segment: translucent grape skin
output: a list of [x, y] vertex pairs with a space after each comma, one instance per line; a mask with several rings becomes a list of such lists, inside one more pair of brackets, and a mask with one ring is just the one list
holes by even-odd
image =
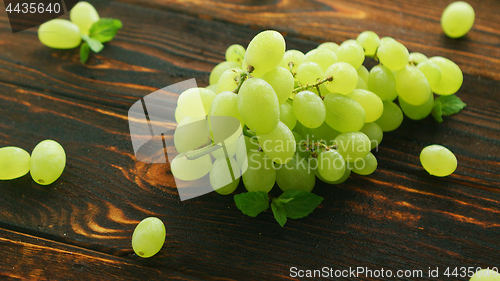
[[325, 83], [329, 91], [333, 93], [338, 93], [346, 95], [353, 91], [357, 85], [358, 81], [358, 75], [356, 69], [351, 65], [345, 62], [337, 62], [329, 67], [326, 71], [325, 74], [326, 77], [331, 76], [333, 77], [333, 81]]
[[354, 67], [354, 69], [356, 69], [360, 67], [363, 63], [365, 58], [365, 54], [362, 46], [360, 45], [354, 40], [354, 42], [346, 44], [342, 44], [336, 52], [338, 62], [344, 62], [348, 63]]
[[408, 103], [417, 106], [424, 104], [428, 99], [431, 89], [428, 81], [424, 74], [414, 66], [408, 65], [406, 67], [397, 71], [395, 75], [396, 85], [396, 89], [398, 93], [400, 98], [404, 100]]
[[357, 160], [365, 157], [370, 152], [371, 148], [371, 144], [370, 140], [364, 133], [360, 132], [347, 132], [339, 135], [335, 140], [337, 146], [337, 150], [342, 156], [346, 162], [353, 162]]
[[244, 60], [247, 66], [252, 66], [254, 69], [253, 75], [258, 77], [278, 66], [282, 60], [285, 52], [286, 46], [283, 36], [278, 31], [267, 30], [258, 34], [252, 39], [247, 48]]
[[360, 89], [354, 89], [350, 94], [346, 95], [359, 103], [363, 108], [365, 112], [366, 116], [365, 122], [373, 122], [378, 119], [382, 115], [383, 109], [383, 103], [380, 97], [369, 91]]
[[366, 115], [362, 106], [356, 101], [344, 95], [336, 94], [329, 94], [324, 97], [324, 101], [326, 110], [325, 122], [331, 127], [336, 130], [340, 132], [347, 132], [358, 131], [362, 128], [365, 123]]
[[71, 9], [70, 14], [70, 20], [78, 26], [81, 34], [88, 35], [90, 29], [94, 23], [100, 20], [99, 14], [93, 6], [89, 3], [85, 1], [80, 1]]
[[303, 85], [316, 83], [318, 79], [322, 79], [325, 77], [325, 73], [323, 69], [322, 69], [320, 65], [314, 62], [303, 62], [298, 68], [296, 77], [301, 84]]
[[429, 115], [432, 111], [434, 104], [434, 95], [430, 91], [428, 100], [423, 105], [415, 106], [408, 103], [402, 99], [400, 97], [399, 102], [399, 104], [404, 114], [411, 119], [415, 120], [419, 120], [423, 119]]
[[379, 47], [380, 43], [380, 39], [378, 35], [372, 31], [362, 31], [358, 36], [356, 40], [358, 44], [360, 44], [363, 48], [366, 56], [374, 56], [378, 47]]
[[417, 69], [421, 71], [425, 76], [427, 79], [429, 83], [429, 85], [433, 85], [438, 83], [441, 79], [442, 75], [441, 70], [433, 61], [429, 60], [422, 62], [417, 65]]
[[49, 185], [56, 181], [62, 174], [66, 165], [66, 155], [62, 146], [57, 142], [53, 140], [44, 140], [38, 144], [32, 151], [30, 163], [30, 172], [34, 181], [41, 185]]
[[262, 79], [269, 83], [273, 88], [275, 92], [278, 99], [279, 104], [284, 104], [291, 95], [294, 88], [294, 78], [289, 70], [281, 67], [277, 67], [262, 76]]
[[473, 7], [469, 4], [463, 1], [457, 1], [448, 5], [443, 12], [441, 19], [441, 24], [443, 31], [448, 37], [453, 38], [458, 38], [463, 36], [467, 34], [473, 26], [475, 18], [475, 13]]
[[368, 81], [367, 85], [369, 90], [377, 95], [384, 101], [392, 101], [397, 98], [398, 94], [396, 90], [396, 84], [394, 75], [392, 71], [386, 67], [382, 65], [377, 65], [371, 69], [368, 77]]
[[199, 179], [203, 177], [209, 173], [212, 167], [212, 162], [211, 158], [209, 154], [204, 155], [196, 159], [190, 160], [185, 156], [185, 153], [180, 153], [170, 162], [170, 166], [172, 174], [177, 178], [184, 181], [191, 181]]
[[284, 53], [284, 55], [282, 60], [279, 65], [279, 66], [284, 68], [288, 70], [290, 70], [290, 62], [292, 62], [293, 66], [291, 70], [292, 72], [296, 73], [298, 68], [302, 63], [305, 55], [300, 51], [296, 50], [289, 50]]
[[314, 187], [315, 183], [315, 176], [313, 172], [309, 169], [307, 160], [301, 157], [296, 153], [292, 159], [292, 160], [276, 169], [276, 182], [277, 184], [283, 192], [291, 189], [296, 190], [300, 190], [308, 192], [311, 192]]
[[217, 84], [221, 75], [227, 70], [233, 68], [237, 69], [241, 68], [241, 64], [237, 62], [231, 61], [224, 61], [215, 66], [212, 70], [209, 77], [209, 84], [212, 85]]
[[205, 117], [208, 113], [212, 102], [216, 95], [214, 92], [205, 88], [192, 88], [183, 92], [179, 97], [177, 102], [178, 110], [181, 110], [184, 115], [194, 117]]
[[315, 169], [314, 171], [316, 176], [322, 181], [329, 184], [340, 184], [346, 181], [349, 177], [351, 173], [351, 170], [346, 166], [343, 176], [339, 179], [335, 181], [329, 181], [323, 178], [319, 173], [318, 169]]
[[243, 60], [245, 55], [245, 53], [246, 51], [244, 47], [238, 44], [233, 44], [226, 49], [225, 55], [226, 61], [229, 61], [238, 62], [240, 65]]
[[457, 92], [460, 88], [463, 82], [463, 74], [459, 67], [452, 61], [446, 58], [442, 57], [432, 57], [428, 59], [436, 64], [441, 70], [442, 75], [441, 79], [438, 83], [431, 85], [431, 88], [434, 93], [441, 95], [451, 95]]
[[291, 130], [293, 130], [297, 123], [297, 119], [293, 111], [293, 106], [286, 102], [280, 105], [280, 121], [281, 121]]
[[409, 54], [409, 62], [417, 65], [423, 62], [428, 60], [427, 56], [424, 55], [424, 54], [417, 52], [413, 52]]
[[267, 134], [257, 134], [258, 139], [259, 143], [266, 155], [278, 164], [284, 164], [290, 161], [296, 151], [296, 142], [292, 132], [283, 122], [279, 121], [277, 126], [271, 133]]
[[390, 41], [381, 44], [377, 51], [377, 55], [381, 63], [385, 66], [391, 70], [395, 71], [399, 70], [403, 68], [408, 64], [409, 58], [409, 53], [406, 47], [402, 44], [394, 40]]
[[454, 154], [448, 149], [440, 145], [429, 145], [422, 150], [420, 156], [420, 160], [422, 165], [426, 171], [430, 174], [435, 176], [442, 177], [447, 176], [451, 174], [456, 170], [457, 166], [457, 160]]
[[43, 24], [39, 26], [38, 32], [38, 36], [41, 43], [49, 47], [57, 49], [71, 49], [75, 48], [79, 46], [81, 42], [80, 31], [78, 26], [74, 23], [68, 20], [62, 19], [54, 19]]
[[276, 180], [276, 171], [274, 165], [272, 161], [265, 153], [258, 151], [250, 151], [247, 156], [248, 162], [248, 167], [244, 173], [242, 177], [244, 185], [248, 192], [261, 191], [268, 193], [273, 187]]
[[398, 105], [393, 102], [388, 101], [384, 101], [384, 110], [381, 117], [377, 120], [375, 122], [379, 125], [383, 132], [387, 132], [392, 131], [398, 128], [402, 124], [403, 120], [403, 114], [401, 110]]
[[352, 165], [352, 172], [364, 176], [372, 174], [376, 169], [378, 164], [376, 157], [370, 152], [363, 159], [359, 159], [355, 161]]
[[302, 91], [295, 95], [293, 106], [293, 111], [297, 119], [300, 123], [306, 127], [311, 128], [316, 128], [320, 126], [324, 122], [326, 114], [326, 109], [322, 99], [317, 95], [312, 92], [308, 91]]
[[333, 149], [331, 149], [320, 152], [317, 159], [317, 168], [320, 175], [325, 179], [329, 181], [335, 181], [340, 179], [344, 175], [346, 167], [345, 166], [345, 161], [342, 155], [338, 151]]
[[244, 123], [258, 134], [267, 134], [272, 132], [277, 126], [279, 118], [279, 103], [275, 92], [271, 85], [264, 80], [255, 77], [247, 80], [243, 83], [239, 91], [237, 99], [237, 106]]
[[361, 65], [360, 67], [356, 69], [357, 73], [358, 73], [358, 77], [362, 79], [366, 83], [368, 83], [369, 72], [365, 66]]
[[334, 52], [338, 51], [339, 45], [333, 42], [325, 42], [321, 44], [316, 48], [319, 49], [328, 49]]
[[215, 97], [212, 101], [208, 114], [210, 116], [228, 116], [236, 118], [240, 121], [243, 126], [244, 122], [237, 108], [237, 96], [234, 92], [225, 91], [227, 92], [222, 92], [215, 96]]
[[361, 132], [368, 136], [371, 142], [371, 147], [372, 151], [375, 148], [382, 142], [383, 138], [383, 132], [379, 125], [375, 122], [370, 122], [372, 123], [367, 123], [360, 129], [360, 133]]
[[25, 175], [29, 172], [30, 168], [30, 154], [22, 148], [9, 146], [0, 148], [0, 180], [10, 180], [15, 179], [21, 177]]
[[324, 72], [332, 64], [337, 62], [337, 58], [336, 53], [332, 51], [327, 49], [314, 49], [305, 54], [304, 61], [302, 62], [306, 62], [311, 61], [316, 63], [321, 66]]
[[208, 120], [203, 117], [186, 117], [177, 127], [174, 133], [174, 144], [177, 152], [181, 153], [201, 147], [206, 145], [210, 143], [210, 135], [208, 129]]
[[222, 73], [219, 78], [217, 82], [217, 89], [215, 93], [218, 94], [225, 91], [234, 91], [237, 87], [238, 86], [237, 81], [243, 72], [244, 71], [239, 68], [230, 68]]
[[143, 258], [148, 258], [158, 253], [161, 249], [165, 241], [166, 235], [166, 230], [164, 225], [162, 221], [155, 217], [148, 217], [141, 221], [136, 227], [133, 233], [132, 238], [132, 247], [135, 253], [139, 256]]
[[[241, 172], [237, 161], [232, 157], [230, 158], [220, 158], [216, 159], [212, 165], [209, 178], [212, 188], [219, 194], [223, 195], [227, 195], [233, 193], [236, 189], [240, 181], [241, 176]], [[228, 162], [230, 163], [230, 167], [228, 166]], [[231, 174], [230, 169], [233, 169]]]

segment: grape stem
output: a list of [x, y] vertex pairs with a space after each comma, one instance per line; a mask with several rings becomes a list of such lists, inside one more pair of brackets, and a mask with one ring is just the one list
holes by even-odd
[[317, 151], [320, 149], [324, 149], [322, 150], [328, 151], [332, 149], [337, 149], [337, 145], [336, 144], [328, 145], [324, 143], [323, 144], [323, 140], [321, 140], [317, 142], [309, 141], [309, 143], [305, 142], [302, 144], [306, 147], [306, 151], [308, 151], [310, 152], [312, 157], [315, 158], [319, 157]]
[[197, 159], [214, 151], [222, 147], [222, 146], [219, 145], [214, 143], [212, 143], [208, 145], [198, 149], [189, 151], [185, 153], [185, 157], [189, 160], [193, 160]]
[[293, 62], [289, 62], [288, 67], [289, 65], [289, 69], [291, 73], [294, 78], [296, 77], [296, 73], [294, 72], [293, 71], [294, 64]]
[[243, 131], [243, 135], [247, 136], [247, 137], [251, 138], [256, 136], [255, 132], [251, 131], [248, 127], [248, 126], [245, 125], [242, 131]]
[[233, 92], [237, 95], [243, 83], [247, 80], [248, 77], [248, 73], [244, 72], [238, 77], [236, 78], [235, 79], [237, 83], [237, 87]]
[[333, 81], [333, 77], [331, 76], [329, 76], [324, 79], [320, 80], [313, 84], [308, 84], [300, 86], [294, 89], [292, 93], [295, 94], [301, 91], [307, 90], [311, 88], [320, 87], [318, 86], [326, 82], [330, 82]]

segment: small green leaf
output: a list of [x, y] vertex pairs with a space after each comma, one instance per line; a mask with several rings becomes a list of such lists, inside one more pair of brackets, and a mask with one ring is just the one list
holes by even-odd
[[282, 204], [283, 203], [277, 202], [279, 200], [273, 200], [272, 204], [271, 202], [271, 207], [275, 218], [276, 220], [280, 225], [282, 227], [284, 226], [287, 220], [287, 216], [284, 208]]
[[440, 101], [436, 100], [434, 101], [434, 105], [431, 113], [432, 115], [438, 123], [442, 123], [443, 122], [442, 115], [443, 115], [442, 110], [443, 107]]
[[[323, 201], [323, 198], [314, 194], [305, 191], [297, 190], [286, 190], [278, 199], [284, 200], [280, 203], [284, 206], [283, 207], [288, 218], [295, 219], [306, 217], [308, 215]], [[294, 199], [284, 203], [286, 202], [283, 201], [287, 199]]]
[[121, 21], [117, 19], [109, 18], [102, 18], [93, 24], [89, 31], [89, 37], [93, 38], [97, 40], [102, 43], [105, 43], [110, 41], [114, 38], [118, 31], [123, 26]]
[[435, 100], [438, 101], [442, 104], [442, 115], [447, 116], [458, 113], [459, 112], [467, 105], [461, 99], [455, 95], [451, 95], [447, 96], [441, 96]]
[[80, 50], [80, 59], [81, 63], [85, 64], [89, 57], [90, 51], [90, 50], [89, 46], [87, 42], [85, 42], [81, 45]]
[[81, 37], [89, 46], [91, 50], [97, 53], [99, 53], [104, 47], [104, 45], [102, 43], [95, 39], [91, 38], [87, 35], [81, 35]]
[[262, 191], [258, 191], [256, 192], [252, 192], [242, 193], [234, 196], [234, 200], [237, 207], [240, 210], [245, 214], [252, 217], [256, 217], [260, 213], [264, 211], [269, 208], [269, 198], [267, 193]]

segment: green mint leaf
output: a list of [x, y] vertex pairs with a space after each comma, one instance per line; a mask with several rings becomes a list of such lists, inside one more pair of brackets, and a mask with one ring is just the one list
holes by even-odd
[[81, 38], [87, 43], [91, 50], [97, 53], [99, 53], [104, 47], [104, 45], [100, 42], [97, 40], [93, 38], [91, 38], [87, 35], [81, 35]]
[[467, 105], [461, 99], [455, 95], [451, 95], [447, 96], [441, 96], [435, 100], [438, 101], [442, 104], [442, 115], [447, 116], [458, 113], [459, 112]]
[[431, 112], [432, 115], [438, 123], [442, 123], [443, 122], [442, 115], [443, 115], [442, 110], [443, 107], [441, 102], [435, 99], [433, 108]]
[[282, 204], [283, 203], [277, 202], [279, 200], [273, 199], [273, 201], [271, 204], [271, 208], [273, 212], [274, 216], [276, 220], [280, 225], [282, 227], [284, 226], [287, 220], [287, 216], [284, 208]]
[[284, 200], [289, 199], [294, 199], [287, 202], [281, 201], [280, 203], [282, 204], [286, 214], [288, 218], [297, 219], [305, 217], [311, 213], [323, 200], [323, 198], [314, 194], [305, 191], [297, 190], [286, 190], [278, 199]]
[[80, 50], [80, 59], [81, 63], [85, 64], [87, 61], [89, 57], [90, 52], [90, 48], [87, 42], [85, 42], [81, 45]]
[[121, 21], [117, 19], [109, 18], [102, 18], [93, 24], [89, 31], [89, 37], [97, 40], [102, 43], [105, 43], [110, 41], [114, 38], [118, 31], [123, 26]]
[[280, 198], [276, 198], [272, 200], [274, 201], [272, 202], [281, 203], [287, 203], [295, 198], [290, 198], [284, 199]]
[[264, 211], [269, 208], [269, 198], [267, 193], [262, 191], [258, 191], [256, 192], [252, 192], [242, 193], [234, 196], [234, 200], [237, 207], [243, 213], [251, 217], [256, 217], [260, 213]]

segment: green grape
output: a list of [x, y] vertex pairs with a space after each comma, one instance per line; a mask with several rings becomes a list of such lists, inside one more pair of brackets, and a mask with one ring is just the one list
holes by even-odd
[[308, 91], [303, 91], [296, 94], [294, 99], [293, 106], [293, 111], [297, 119], [300, 123], [306, 127], [311, 128], [316, 128], [323, 124], [326, 115], [326, 111], [325, 106], [322, 99], [317, 95], [312, 92]]
[[54, 19], [43, 24], [39, 26], [38, 32], [38, 36], [41, 43], [49, 47], [57, 49], [71, 49], [75, 48], [79, 46], [81, 42], [80, 31], [78, 26], [70, 21], [65, 19]]
[[314, 187], [315, 183], [315, 177], [314, 173], [310, 170], [308, 165], [308, 161], [297, 154], [295, 154], [292, 159], [292, 160], [276, 169], [276, 182], [279, 187], [283, 192], [291, 189], [294, 190], [300, 190], [308, 192], [311, 192]]
[[301, 84], [303, 85], [316, 83], [318, 79], [323, 79], [325, 76], [324, 70], [322, 69], [320, 65], [314, 62], [303, 62], [298, 68], [296, 77]]
[[356, 40], [358, 44], [362, 46], [364, 50], [366, 56], [374, 56], [380, 44], [380, 39], [378, 35], [372, 31], [365, 31], [361, 33], [360, 33], [357, 38]]
[[177, 178], [184, 181], [191, 181], [199, 179], [203, 177], [209, 173], [212, 167], [212, 162], [211, 158], [209, 154], [204, 155], [196, 159], [190, 160], [186, 157], [185, 152], [179, 154], [170, 162], [170, 166], [172, 174]]
[[423, 119], [429, 115], [432, 111], [434, 104], [434, 97], [432, 93], [433, 92], [429, 92], [429, 96], [427, 101], [422, 105], [416, 106], [410, 104], [403, 100], [404, 99], [399, 98], [399, 104], [404, 114], [411, 119], [415, 120], [419, 120]]
[[244, 173], [242, 177], [244, 185], [248, 192], [262, 191], [267, 193], [272, 189], [276, 180], [276, 171], [272, 160], [265, 153], [258, 151], [250, 151], [247, 156], [248, 162], [248, 167]]
[[500, 273], [497, 271], [489, 269], [483, 269], [476, 272], [475, 273], [469, 281], [499, 281], [500, 279]]
[[16, 147], [8, 146], [10, 147], [6, 147], [0, 148], [0, 180], [10, 180], [15, 179], [21, 177], [25, 175], [29, 172], [30, 168], [30, 154], [23, 149]]
[[448, 37], [453, 38], [458, 38], [463, 36], [467, 34], [473, 26], [475, 18], [475, 13], [473, 7], [469, 4], [463, 1], [456, 1], [447, 6], [443, 12], [441, 19], [441, 25], [444, 32]]
[[[332, 149], [328, 150], [325, 150], [319, 153], [317, 160], [317, 165], [318, 173], [325, 179], [329, 181], [335, 181], [340, 179], [344, 175], [346, 167], [345, 165], [345, 161], [341, 154], [337, 150]], [[315, 163], [312, 159], [310, 163]]]
[[244, 122], [238, 110], [237, 105], [237, 95], [232, 92], [226, 91], [218, 94], [212, 101], [208, 114], [210, 116], [228, 116], [236, 118], [240, 121], [243, 126]]
[[338, 50], [339, 46], [339, 45], [333, 42], [325, 42], [321, 44], [316, 48], [319, 49], [327, 49], [332, 51], [335, 52]]
[[243, 72], [244, 71], [238, 68], [230, 68], [222, 73], [217, 81], [217, 89], [215, 93], [218, 94], [225, 91], [234, 91], [237, 87], [237, 82], [236, 82], [240, 77]]
[[401, 110], [398, 105], [393, 102], [388, 101], [384, 101], [384, 110], [381, 117], [378, 120], [374, 121], [379, 125], [383, 132], [387, 132], [392, 131], [398, 128], [402, 124], [403, 120], [403, 114]]
[[409, 58], [409, 53], [406, 47], [402, 44], [394, 40], [395, 41], [389, 41], [381, 44], [377, 51], [377, 55], [380, 61], [383, 65], [391, 70], [395, 71], [399, 70], [403, 68], [408, 64]]
[[430, 174], [435, 176], [442, 177], [447, 176], [451, 174], [456, 170], [457, 166], [457, 160], [454, 154], [448, 149], [440, 145], [429, 145], [423, 149], [420, 155], [420, 160], [422, 165], [426, 171]]
[[421, 71], [425, 76], [428, 81], [429, 85], [433, 85], [438, 83], [441, 79], [442, 75], [441, 70], [435, 63], [429, 60], [422, 62], [417, 65], [417, 69]]
[[355, 41], [353, 43], [341, 44], [339, 48], [336, 52], [338, 62], [344, 62], [348, 63], [354, 67], [356, 69], [360, 67], [364, 61], [365, 57], [365, 54], [362, 46], [360, 45]]
[[346, 96], [338, 94], [329, 94], [324, 97], [324, 101], [326, 110], [326, 114], [325, 121], [329, 126], [336, 130], [340, 132], [347, 132], [358, 131], [362, 128], [364, 124], [366, 119], [366, 115], [364, 110], [362, 106], [356, 101]]
[[139, 256], [143, 258], [148, 258], [158, 253], [161, 249], [165, 241], [166, 235], [166, 230], [164, 225], [162, 221], [155, 217], [148, 217], [140, 222], [136, 227], [133, 233], [132, 238], [132, 246], [135, 253]]
[[376, 169], [378, 164], [376, 157], [370, 152], [363, 159], [359, 159], [354, 162], [352, 166], [352, 172], [353, 172], [360, 175], [369, 175], [373, 173]]
[[293, 63], [292, 72], [296, 73], [298, 68], [303, 61], [305, 56], [301, 51], [295, 50], [289, 50], [284, 53], [284, 54], [283, 58], [279, 65], [279, 66], [284, 68], [288, 70], [290, 70], [290, 62], [292, 62]]
[[423, 62], [428, 60], [428, 59], [424, 54], [417, 52], [411, 52], [413, 53], [409, 53], [409, 62], [417, 65]]
[[272, 160], [278, 164], [283, 164], [289, 162], [295, 153], [296, 149], [296, 142], [292, 132], [283, 122], [279, 121], [277, 126], [271, 133], [267, 134], [257, 134], [258, 140], [263, 150]]
[[205, 117], [208, 113], [212, 102], [216, 95], [213, 91], [203, 88], [192, 88], [183, 92], [179, 97], [177, 103], [178, 109], [181, 110], [184, 115], [194, 117]]
[[217, 89], [217, 84], [210, 84], [212, 85], [207, 85], [209, 86], [205, 87], [205, 89], [210, 90], [215, 93]]
[[304, 127], [302, 128], [303, 136], [308, 140], [316, 142], [321, 141], [326, 144], [330, 145], [334, 144], [334, 141], [337, 136], [342, 134], [331, 127], [325, 122], [322, 125], [316, 128], [310, 128]]
[[34, 181], [41, 185], [49, 185], [56, 181], [62, 174], [66, 165], [66, 154], [62, 146], [58, 142], [51, 140], [44, 140], [38, 144], [32, 151], [30, 163], [30, 172]]
[[391, 37], [384, 37], [380, 39], [380, 45], [393, 41], [395, 41], [395, 39]]
[[375, 122], [370, 122], [372, 123], [367, 123], [360, 129], [360, 133], [361, 132], [368, 136], [371, 142], [371, 150], [375, 148], [382, 142], [383, 136], [383, 132], [379, 125]]
[[291, 95], [294, 88], [294, 78], [289, 70], [281, 67], [277, 67], [272, 70], [266, 73], [262, 77], [262, 79], [269, 83], [273, 88], [277, 96], [279, 104], [285, 103]]
[[398, 93], [400, 98], [404, 100], [408, 103], [416, 106], [424, 104], [428, 100], [429, 94], [431, 90], [429, 83], [424, 74], [414, 66], [408, 65], [406, 67], [396, 72], [395, 76], [396, 84], [396, 89]]
[[441, 70], [442, 75], [441, 79], [438, 83], [431, 85], [431, 88], [434, 93], [441, 95], [451, 95], [457, 92], [460, 88], [463, 82], [463, 74], [459, 67], [452, 61], [446, 58], [442, 57], [431, 57], [429, 60], [435, 63]]
[[70, 20], [78, 26], [81, 34], [88, 35], [90, 29], [94, 23], [100, 20], [99, 14], [93, 6], [89, 3], [85, 1], [80, 1], [71, 9], [70, 14]]
[[293, 106], [288, 103], [284, 103], [280, 105], [280, 120], [291, 130], [293, 130], [297, 123], [297, 118], [296, 118], [293, 110]]
[[211, 143], [210, 135], [208, 129], [208, 120], [203, 117], [190, 117], [188, 116], [182, 120], [182, 121], [177, 127], [174, 133], [174, 144], [176, 149], [178, 153], [186, 152], [187, 151], [196, 149]]
[[380, 97], [369, 91], [360, 89], [354, 89], [350, 94], [346, 95], [359, 103], [363, 108], [365, 112], [366, 116], [365, 122], [373, 122], [377, 120], [382, 115], [383, 109], [383, 103]]
[[345, 62], [339, 62], [332, 65], [327, 69], [325, 73], [326, 77], [331, 76], [333, 77], [333, 81], [325, 83], [328, 90], [333, 93], [338, 93], [346, 95], [354, 90], [358, 82], [358, 75], [355, 68], [351, 65]]
[[371, 148], [371, 144], [370, 140], [364, 133], [360, 132], [347, 132], [339, 135], [335, 140], [337, 146], [337, 150], [342, 156], [346, 162], [353, 162], [357, 160], [365, 157], [370, 152]]
[[362, 65], [356, 69], [356, 71], [358, 75], [358, 77], [362, 79], [366, 83], [368, 83], [369, 72], [370, 73], [364, 65]]
[[348, 39], [344, 41], [340, 44], [339, 49], [341, 45], [342, 46], [349, 44], [357, 44], [357, 41], [353, 39]]
[[[216, 159], [220, 158], [233, 157], [236, 153], [239, 138], [243, 138], [241, 126], [235, 128], [234, 123], [232, 124], [231, 120], [222, 119], [215, 117], [216, 119], [210, 118], [208, 121], [217, 123], [217, 128], [214, 133], [212, 130], [212, 134], [215, 134], [214, 142], [221, 141], [215, 144], [222, 147], [210, 153]], [[220, 140], [223, 139], [223, 141]]]
[[248, 166], [248, 162], [247, 155], [250, 151], [254, 152], [258, 151], [260, 146], [259, 147], [258, 141], [256, 136], [250, 137], [244, 136], [239, 138], [237, 142], [236, 157], [237, 162], [242, 174], [247, 170]]
[[308, 62], [309, 61], [314, 62], [321, 66], [324, 72], [331, 65], [337, 62], [337, 58], [336, 53], [332, 51], [327, 49], [314, 49], [306, 53], [304, 58], [304, 62]]
[[359, 89], [368, 90], [368, 86], [366, 84], [363, 79], [359, 78], [358, 79], [358, 83], [356, 87], [356, 89]]
[[396, 90], [396, 84], [394, 75], [392, 71], [386, 67], [382, 65], [378, 65], [373, 67], [370, 71], [367, 84], [369, 90], [379, 96], [382, 100], [387, 101], [392, 101], [397, 98], [398, 94]]
[[[235, 69], [240, 69], [242, 65], [237, 62], [231, 61], [224, 61], [215, 66], [212, 70], [209, 77], [209, 83], [210, 85], [214, 85], [218, 83], [219, 79], [223, 73], [227, 70], [232, 68]], [[213, 89], [214, 92], [216, 92], [216, 89]]]
[[267, 30], [269, 31], [264, 31], [258, 34], [252, 39], [247, 48], [244, 60], [248, 66], [252, 66], [255, 68], [253, 75], [258, 77], [278, 66], [282, 60], [286, 49], [284, 37], [277, 31]]
[[238, 166], [238, 162], [232, 157], [230, 158], [219, 158], [215, 160], [213, 164], [211, 169], [209, 178], [212, 188], [218, 193], [222, 195], [227, 195], [233, 193], [236, 189], [240, 181], [241, 176], [241, 172]]
[[244, 82], [239, 91], [237, 98], [237, 106], [244, 123], [258, 134], [267, 134], [272, 132], [277, 126], [279, 117], [279, 103], [276, 94], [271, 85], [264, 80], [257, 78], [250, 78]]
[[244, 47], [238, 44], [233, 44], [226, 49], [225, 55], [226, 61], [229, 61], [238, 62], [240, 65], [243, 60], [245, 55], [245, 53], [246, 51]]
[[315, 169], [314, 171], [316, 176], [322, 181], [329, 184], [340, 184], [346, 181], [349, 177], [351, 173], [351, 170], [346, 166], [344, 173], [341, 178], [335, 181], [329, 181], [323, 178], [319, 173], [318, 169]]

